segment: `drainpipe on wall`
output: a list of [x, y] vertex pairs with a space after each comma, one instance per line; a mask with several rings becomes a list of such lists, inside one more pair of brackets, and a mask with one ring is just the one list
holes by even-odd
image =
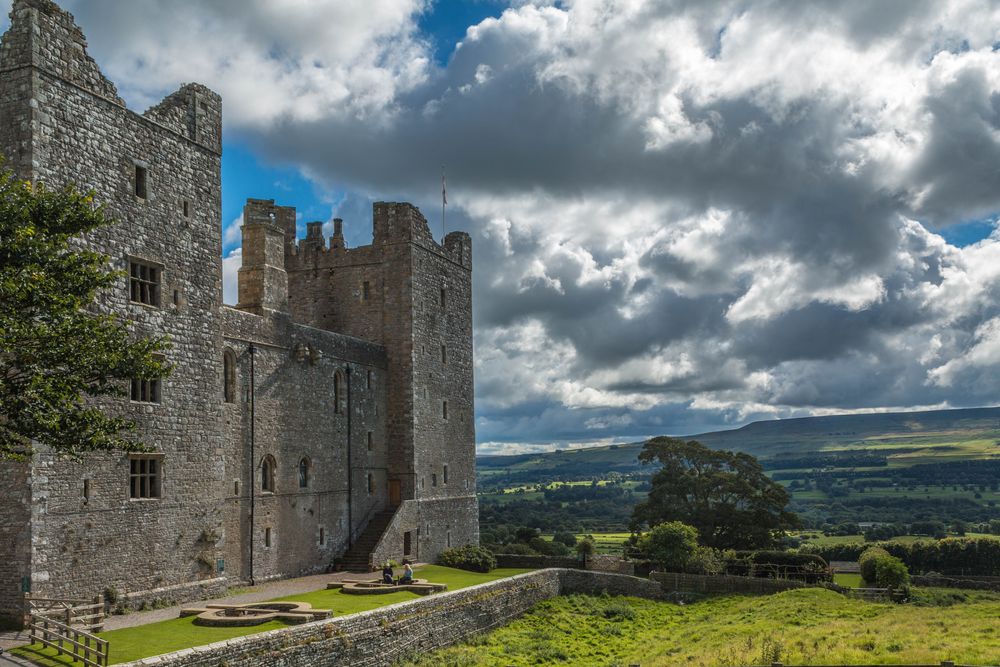
[[251, 343], [249, 347], [250, 361], [250, 455], [251, 474], [249, 482], [250, 496], [250, 519], [249, 554], [249, 578], [251, 586], [255, 585], [254, 566], [255, 513], [255, 481], [256, 474], [255, 451], [255, 369], [254, 365], [255, 357], [255, 346]]
[[352, 508], [353, 488], [352, 481], [353, 477], [352, 458], [352, 412], [351, 389], [351, 368], [349, 364], [346, 369], [347, 415], [346, 425], [347, 427], [347, 492], [348, 536], [348, 549], [353, 548], [353, 525]]

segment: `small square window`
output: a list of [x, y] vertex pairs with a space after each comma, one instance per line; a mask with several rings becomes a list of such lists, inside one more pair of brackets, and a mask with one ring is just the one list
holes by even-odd
[[161, 497], [161, 472], [162, 455], [129, 455], [130, 475], [130, 499], [149, 499]]
[[131, 379], [131, 400], [135, 402], [160, 404], [161, 400], [161, 381], [158, 379]]
[[135, 165], [134, 190], [135, 196], [143, 199], [147, 199], [148, 191], [148, 171], [146, 167]]
[[160, 306], [160, 289], [162, 274], [160, 267], [150, 264], [135, 260], [129, 260], [129, 276], [130, 300], [134, 303], [156, 306]]

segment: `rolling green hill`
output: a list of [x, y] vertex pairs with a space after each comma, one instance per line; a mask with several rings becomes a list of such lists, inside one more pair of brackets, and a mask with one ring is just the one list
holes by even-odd
[[[796, 461], [792, 468], [800, 468], [801, 459], [820, 457], [847, 457], [845, 461], [857, 463], [851, 456], [873, 455], [887, 460], [889, 466], [988, 458], [1000, 459], [1000, 407], [917, 412], [844, 415], [754, 422], [737, 429], [686, 436], [714, 448], [742, 451], [755, 455], [771, 468], [783, 460]], [[641, 469], [637, 456], [643, 443], [626, 444], [535, 454], [476, 457], [482, 483], [489, 485], [492, 480], [531, 483], [553, 478], [570, 479], [606, 475], [611, 472], [630, 473]]]

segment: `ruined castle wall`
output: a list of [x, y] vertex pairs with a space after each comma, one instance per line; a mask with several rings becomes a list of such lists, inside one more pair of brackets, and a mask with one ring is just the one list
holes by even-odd
[[[224, 469], [220, 395], [221, 339], [218, 312], [221, 305], [220, 156], [216, 142], [222, 111], [218, 96], [201, 86], [186, 86], [173, 97], [198, 110], [196, 123], [167, 125], [127, 110], [86, 52], [84, 38], [70, 16], [47, 0], [16, 0], [12, 12], [12, 26], [0, 51], [1, 110], [0, 128], [16, 124], [21, 137], [30, 136], [29, 147], [18, 146], [19, 155], [30, 155], [30, 176], [55, 188], [71, 182], [95, 190], [96, 198], [119, 223], [89, 235], [86, 245], [109, 255], [111, 267], [127, 271], [129, 258], [138, 258], [162, 268], [159, 305], [130, 303], [128, 278], [123, 278], [99, 298], [100, 310], [124, 317], [138, 334], [170, 336], [171, 348], [165, 355], [175, 370], [162, 384], [160, 403], [134, 403], [124, 398], [104, 403], [108, 410], [137, 420], [139, 438], [163, 456], [160, 499], [130, 499], [128, 456], [117, 454], [88, 456], [83, 463], [67, 462], [43, 451], [36, 455], [32, 534], [32, 592], [45, 596], [91, 596], [109, 587], [123, 593], [208, 580], [216, 575], [204, 562], [205, 538], [221, 530], [222, 516], [219, 484]], [[148, 187], [145, 198], [136, 195], [137, 165], [146, 170]]]
[[[252, 481], [255, 497], [253, 578], [258, 579], [324, 571], [348, 544], [348, 486], [352, 495], [350, 518], [356, 531], [386, 504], [386, 468], [385, 431], [386, 362], [384, 350], [379, 345], [293, 323], [287, 315], [269, 312], [264, 317], [227, 308], [223, 309], [225, 345], [237, 357], [237, 388], [233, 402], [224, 404], [227, 434], [226, 558], [245, 580], [249, 578], [250, 486]], [[262, 490], [262, 463], [269, 455], [276, 464], [274, 492]], [[340, 412], [336, 410], [334, 378], [339, 371], [344, 381]], [[254, 413], [254, 457], [250, 457], [250, 398]], [[351, 480], [348, 484], [348, 411], [351, 419]], [[299, 464], [305, 458], [308, 462], [306, 485], [300, 487]], [[254, 345], [252, 394], [251, 390], [250, 343]], [[373, 476], [369, 494], [368, 474]]]

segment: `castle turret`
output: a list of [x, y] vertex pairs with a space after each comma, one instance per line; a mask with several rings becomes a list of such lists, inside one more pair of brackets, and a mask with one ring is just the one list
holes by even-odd
[[249, 199], [244, 209], [244, 223], [242, 227], [242, 264], [238, 274], [238, 309], [260, 314], [265, 310], [288, 312], [288, 280], [284, 264], [285, 259], [286, 231], [290, 225], [294, 230], [295, 208], [275, 206], [273, 200], [259, 200]]

